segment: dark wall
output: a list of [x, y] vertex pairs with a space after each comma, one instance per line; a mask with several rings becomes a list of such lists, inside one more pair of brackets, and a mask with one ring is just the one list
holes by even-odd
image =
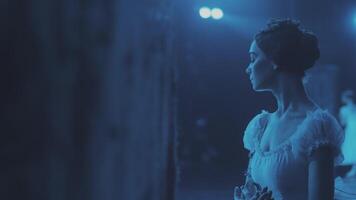
[[57, 199], [144, 200], [173, 199], [175, 178], [174, 142], [175, 134], [175, 74], [176, 60], [172, 50], [174, 46], [171, 15], [172, 2], [168, 1], [141, 2], [105, 0], [75, 1], [69, 0], [59, 1], [30, 0], [26, 1], [5, 1], [4, 6], [5, 19], [0, 39], [5, 42], [1, 47], [2, 56], [1, 71], [1, 121], [0, 132], [1, 166], [0, 199], [36, 199], [53, 200]]

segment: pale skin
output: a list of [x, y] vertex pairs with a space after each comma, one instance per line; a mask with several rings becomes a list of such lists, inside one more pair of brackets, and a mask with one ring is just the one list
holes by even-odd
[[[267, 91], [273, 94], [277, 103], [277, 110], [272, 114], [264, 134], [261, 139], [261, 148], [265, 151], [269, 151], [274, 149], [293, 134], [296, 128], [305, 118], [308, 111], [312, 111], [318, 107], [307, 97], [300, 75], [291, 73], [283, 72], [277, 69], [281, 67], [277, 65], [271, 60], [270, 60], [258, 46], [253, 40], [249, 52], [251, 61], [245, 72], [249, 75], [254, 91]], [[314, 151], [309, 162], [308, 195], [308, 200], [333, 200], [333, 159], [331, 149], [324, 147]]]

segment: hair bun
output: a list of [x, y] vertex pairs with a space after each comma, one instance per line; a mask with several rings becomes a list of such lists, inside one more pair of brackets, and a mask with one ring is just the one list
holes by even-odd
[[301, 47], [300, 50], [301, 56], [303, 56], [301, 66], [303, 66], [305, 70], [310, 68], [314, 65], [316, 60], [319, 59], [320, 55], [320, 51], [318, 45], [318, 40], [316, 36], [311, 32], [307, 31], [303, 31], [302, 34], [302, 36], [300, 42]]
[[262, 30], [257, 34], [255, 36], [255, 40], [257, 44], [266, 55], [270, 59], [279, 66], [279, 70], [287, 72], [295, 73], [300, 74], [304, 74], [305, 70], [309, 69], [314, 65], [316, 60], [320, 57], [320, 53], [318, 45], [318, 39], [313, 33], [300, 28], [300, 24], [299, 21], [288, 19], [273, 19], [268, 23], [266, 28]]

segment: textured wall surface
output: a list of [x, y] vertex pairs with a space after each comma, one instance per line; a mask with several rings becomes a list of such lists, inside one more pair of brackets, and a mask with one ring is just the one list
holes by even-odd
[[174, 44], [170, 17], [171, 5], [169, 0], [155, 0], [140, 2], [128, 0], [95, 0], [81, 1], [28, 0], [20, 2], [4, 1], [4, 31], [0, 32], [3, 43], [1, 50], [3, 56], [1, 78], [1, 133], [0, 146], [1, 152], [0, 199], [91, 200], [161, 200], [173, 199], [175, 179], [175, 72], [176, 60], [173, 54]]

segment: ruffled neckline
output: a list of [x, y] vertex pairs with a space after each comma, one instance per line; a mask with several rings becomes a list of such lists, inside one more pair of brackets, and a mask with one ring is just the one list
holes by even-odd
[[291, 145], [293, 140], [298, 136], [301, 129], [305, 123], [315, 116], [316, 113], [321, 112], [327, 112], [319, 107], [318, 107], [314, 109], [306, 112], [306, 115], [304, 119], [298, 125], [296, 129], [293, 134], [274, 148], [267, 151], [262, 150], [261, 145], [260, 147], [261, 140], [267, 126], [269, 119], [273, 113], [271, 113], [265, 110], [262, 111], [262, 113], [266, 114], [266, 117], [264, 117], [263, 124], [260, 124], [259, 132], [256, 138], [255, 139], [255, 148], [258, 152], [260, 154], [264, 156], [268, 156], [280, 152], [284, 152], [291, 149]]

